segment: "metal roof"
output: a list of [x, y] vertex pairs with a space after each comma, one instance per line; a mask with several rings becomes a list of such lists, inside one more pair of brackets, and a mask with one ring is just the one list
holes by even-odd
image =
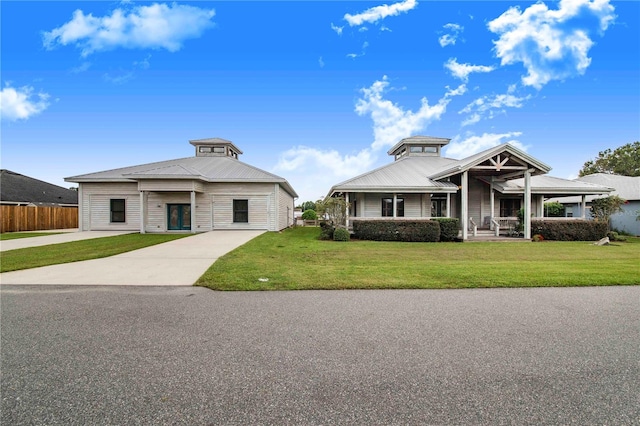
[[[575, 182], [589, 183], [608, 187], [614, 190], [610, 193], [603, 196], [616, 195], [628, 201], [633, 201], [640, 200], [640, 177], [633, 177], [601, 173], [597, 173], [577, 178]], [[549, 200], [564, 203], [577, 203], [581, 202], [581, 197], [562, 197]], [[587, 196], [586, 201], [588, 202], [601, 197], [601, 195], [596, 195]]]
[[136, 181], [142, 179], [195, 179], [210, 182], [269, 182], [278, 183], [290, 194], [294, 197], [299, 196], [288, 182], [283, 178], [242, 162], [234, 158], [224, 156], [214, 157], [190, 157], [128, 167], [92, 173], [65, 178], [65, 181], [76, 182], [117, 182]]
[[222, 145], [226, 145], [230, 146], [233, 150], [239, 154], [243, 154], [243, 152], [232, 142], [228, 140], [221, 138], [215, 137], [217, 138], [210, 138], [190, 140], [189, 143], [195, 146], [201, 146]]
[[[591, 183], [565, 179], [545, 175], [531, 176], [531, 193], [548, 196], [570, 194], [607, 194], [614, 189]], [[494, 187], [500, 192], [507, 194], [511, 193], [518, 194], [524, 193], [524, 178], [519, 178], [511, 180], [494, 182]]]
[[388, 151], [388, 155], [394, 155], [399, 148], [404, 145], [434, 145], [443, 146], [448, 144], [451, 139], [447, 138], [443, 138], [427, 136], [422, 136], [419, 135], [410, 137], [401, 140]]
[[394, 162], [348, 180], [333, 186], [329, 194], [346, 191], [377, 192], [386, 192], [392, 190], [398, 192], [419, 192], [428, 189], [438, 192], [457, 192], [457, 187], [454, 183], [436, 181], [429, 178], [431, 172], [456, 162], [456, 160], [440, 157], [424, 157], [418, 156], [414, 157], [408, 156]]

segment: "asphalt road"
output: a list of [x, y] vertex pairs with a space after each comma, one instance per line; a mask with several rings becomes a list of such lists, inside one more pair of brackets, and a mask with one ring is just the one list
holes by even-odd
[[1, 424], [6, 425], [56, 425], [271, 424], [275, 425], [386, 424], [507, 424], [640, 425], [640, 287], [548, 288], [534, 289], [327, 291], [224, 293], [189, 287], [109, 287], [1, 286]]

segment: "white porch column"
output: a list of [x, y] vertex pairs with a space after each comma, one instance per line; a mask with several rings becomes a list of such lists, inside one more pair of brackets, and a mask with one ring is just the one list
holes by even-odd
[[350, 199], [348, 191], [346, 194], [345, 192], [346, 211], [346, 216], [345, 214], [346, 222], [345, 224], [348, 230], [349, 227], [349, 220], [350, 216], [349, 213], [350, 207], [349, 205]]
[[146, 206], [145, 191], [140, 191], [140, 209], [139, 207], [140, 215], [140, 233], [143, 234], [145, 233], [145, 226]]
[[581, 217], [582, 219], [586, 219], [586, 195], [582, 195], [581, 204]]
[[451, 217], [451, 194], [447, 192], [446, 197], [446, 217], [449, 218]]
[[466, 240], [468, 236], [468, 171], [464, 171], [462, 175], [461, 180], [461, 205], [462, 239]]
[[524, 239], [530, 239], [531, 237], [531, 184], [530, 180], [531, 176], [530, 170], [526, 170], [524, 177], [525, 185], [525, 189], [524, 198], [525, 196], [524, 205]]
[[393, 195], [393, 218], [396, 218], [397, 216], [397, 195], [395, 192]]
[[191, 198], [190, 202], [191, 206], [190, 222], [191, 229], [191, 233], [196, 233], [196, 193], [195, 191], [191, 191]]
[[493, 177], [492, 177], [490, 185], [490, 219], [491, 217], [490, 225], [490, 230], [494, 230], [494, 226], [493, 221], [495, 213], [495, 192], [493, 182]]
[[536, 216], [537, 218], [541, 218], [544, 217], [544, 195], [540, 195], [539, 194], [537, 203]]

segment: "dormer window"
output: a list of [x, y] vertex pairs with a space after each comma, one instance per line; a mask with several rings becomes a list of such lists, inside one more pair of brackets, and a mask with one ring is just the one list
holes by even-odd
[[238, 159], [239, 154], [243, 153], [230, 141], [219, 138], [211, 138], [209, 139], [191, 140], [190, 143], [196, 147], [196, 156], [201, 157], [217, 157], [224, 156]]

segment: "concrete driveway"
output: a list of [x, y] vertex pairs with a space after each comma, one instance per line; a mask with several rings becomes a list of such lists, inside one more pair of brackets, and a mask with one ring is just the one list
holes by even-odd
[[[0, 274], [0, 284], [53, 284], [76, 285], [117, 285], [190, 286], [221, 256], [251, 240], [266, 231], [237, 231], [213, 231], [105, 258], [10, 272]], [[34, 237], [53, 239], [58, 236]]]

